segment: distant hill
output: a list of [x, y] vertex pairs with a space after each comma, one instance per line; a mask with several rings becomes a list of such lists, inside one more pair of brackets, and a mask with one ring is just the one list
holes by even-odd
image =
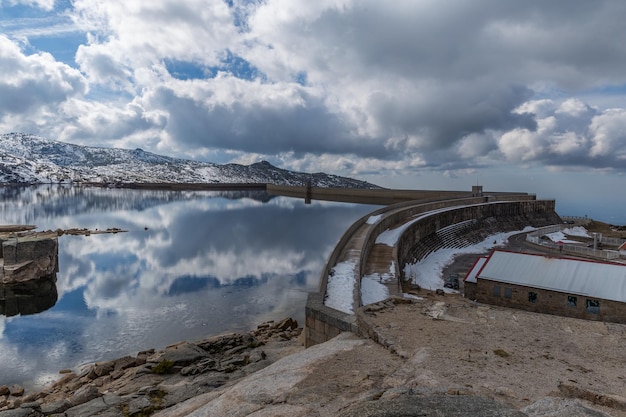
[[360, 188], [380, 188], [372, 184], [349, 178], [322, 173], [309, 174], [280, 169], [265, 161], [249, 165], [229, 164], [218, 164], [173, 158], [155, 154], [138, 149], [132, 150], [81, 146], [56, 141], [33, 135], [21, 133], [0, 134], [0, 183], [38, 184], [51, 183], [105, 183], [110, 184], [125, 183], [267, 183], [283, 185], [304, 185], [309, 180], [317, 187]]

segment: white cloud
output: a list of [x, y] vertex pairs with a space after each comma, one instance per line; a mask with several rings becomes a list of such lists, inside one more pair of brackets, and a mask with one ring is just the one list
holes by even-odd
[[105, 54], [116, 58], [116, 63], [134, 68], [151, 65], [166, 59], [196, 61], [209, 65], [216, 65], [223, 51], [231, 46], [232, 42], [237, 39], [237, 31], [233, 23], [233, 17], [226, 3], [220, 0], [203, 1], [197, 0], [188, 0], [183, 2], [171, 0], [161, 0], [146, 2], [79, 0], [74, 3], [73, 15], [77, 24], [92, 35], [90, 44], [81, 47], [83, 56], [101, 55], [103, 50], [109, 50]]
[[600, 4], [553, 2], [502, 3], [492, 0], [435, 2], [352, 0], [235, 2], [193, 0], [140, 2], [77, 0], [66, 13], [85, 34], [87, 41], [75, 50], [80, 72], [56, 61], [44, 53], [27, 55], [8, 39], [2, 39], [0, 68], [5, 61], [9, 75], [0, 85], [15, 101], [10, 105], [0, 97], [0, 109], [5, 110], [0, 128], [30, 131], [63, 140], [136, 147], [186, 157], [230, 156], [238, 162], [266, 159], [282, 162], [282, 166], [343, 174], [409, 172], [426, 169], [454, 172], [508, 162], [565, 167], [587, 167], [623, 170], [619, 149], [622, 141], [620, 116], [597, 103], [616, 102], [601, 92], [606, 88], [622, 91], [626, 82], [623, 26], [620, 19], [626, 7], [617, 1]]
[[55, 0], [0, 0], [0, 8], [4, 6], [26, 5], [26, 6], [37, 7], [46, 10], [50, 11], [54, 8]]
[[10, 115], [19, 115], [27, 121], [31, 121], [44, 114], [53, 111], [55, 107], [69, 98], [82, 95], [86, 90], [85, 80], [77, 70], [58, 62], [48, 53], [25, 55], [17, 45], [7, 38], [0, 34], [0, 71], [3, 75], [0, 79], [0, 115], [0, 123]]
[[590, 156], [595, 157], [602, 157], [611, 156], [620, 160], [624, 160], [626, 156], [626, 150], [624, 146], [626, 139], [626, 110], [622, 109], [610, 109], [594, 117], [589, 128], [591, 137], [592, 145], [590, 151]]

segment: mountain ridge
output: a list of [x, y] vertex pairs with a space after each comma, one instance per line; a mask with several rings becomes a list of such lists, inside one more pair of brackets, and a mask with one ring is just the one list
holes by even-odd
[[279, 168], [266, 161], [245, 165], [202, 162], [170, 157], [148, 152], [138, 148], [133, 150], [116, 148], [92, 147], [61, 142], [30, 134], [14, 133], [0, 134], [0, 183], [25, 184], [72, 183], [128, 184], [137, 183], [205, 183], [212, 184], [235, 183], [268, 183], [282, 185], [302, 186], [309, 181], [316, 187], [359, 188], [381, 188], [373, 184], [360, 180], [323, 173], [302, 173]]

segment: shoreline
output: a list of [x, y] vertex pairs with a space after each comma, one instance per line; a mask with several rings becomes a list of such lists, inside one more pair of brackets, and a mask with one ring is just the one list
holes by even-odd
[[[361, 308], [360, 312], [372, 331], [368, 338], [344, 332], [327, 342], [304, 349], [300, 340], [302, 329], [291, 319], [259, 324], [257, 329], [246, 333], [227, 333], [192, 342], [180, 342], [158, 351], [151, 350], [86, 367], [79, 373], [65, 373], [56, 383], [41, 391], [13, 396], [3, 405], [0, 393], [0, 417], [29, 416], [144, 416], [167, 417], [228, 415], [233, 417], [281, 415], [294, 417], [323, 416], [354, 417], [392, 415], [422, 415], [520, 417], [626, 417], [626, 397], [620, 394], [621, 369], [626, 353], [615, 354], [614, 343], [626, 335], [626, 326], [507, 309], [473, 303], [455, 294], [440, 295], [423, 290], [421, 300], [390, 299]], [[586, 337], [590, 332], [598, 335], [593, 341]]]
[[[90, 409], [138, 409], [134, 412], [144, 412], [167, 408], [200, 394], [233, 384], [242, 378], [268, 366], [279, 359], [305, 348], [299, 340], [302, 330], [294, 319], [287, 318], [278, 322], [270, 321], [259, 324], [255, 330], [242, 333], [225, 333], [190, 342], [181, 341], [159, 350], [150, 349], [112, 360], [80, 365], [75, 369], [60, 370], [56, 381], [43, 387], [27, 390], [18, 384], [0, 385], [0, 417], [12, 410], [32, 409], [35, 415], [64, 414], [86, 415], [85, 404], [100, 400], [105, 402], [92, 405]], [[132, 403], [138, 395], [143, 398], [141, 404]], [[160, 387], [177, 386], [169, 392]], [[154, 389], [144, 389], [150, 385]]]

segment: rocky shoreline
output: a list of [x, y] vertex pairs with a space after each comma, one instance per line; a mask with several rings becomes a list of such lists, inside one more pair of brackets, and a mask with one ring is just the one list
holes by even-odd
[[181, 342], [161, 350], [148, 350], [114, 360], [96, 363], [76, 372], [69, 370], [61, 371], [62, 377], [54, 384], [40, 391], [27, 393], [20, 385], [0, 386], [0, 417], [53, 416], [147, 416], [196, 396], [227, 386], [250, 374], [266, 367], [280, 358], [303, 348], [298, 339], [302, 330], [294, 319], [288, 318], [278, 322], [266, 322], [259, 325], [256, 330], [245, 333], [233, 333], [220, 335], [194, 342]]
[[626, 403], [623, 368], [626, 354], [617, 348], [626, 335], [626, 326], [532, 313], [477, 304], [456, 295], [427, 293], [419, 300], [393, 298], [360, 308], [359, 313], [370, 330], [367, 338], [345, 332], [324, 343], [303, 349], [302, 332], [293, 319], [262, 323], [254, 331], [220, 335], [194, 342], [181, 342], [161, 350], [152, 350], [66, 372], [57, 383], [41, 391], [25, 392], [19, 387], [0, 387], [0, 417], [84, 416], [225, 417], [332, 417], [435, 416], [460, 417], [626, 417]]

